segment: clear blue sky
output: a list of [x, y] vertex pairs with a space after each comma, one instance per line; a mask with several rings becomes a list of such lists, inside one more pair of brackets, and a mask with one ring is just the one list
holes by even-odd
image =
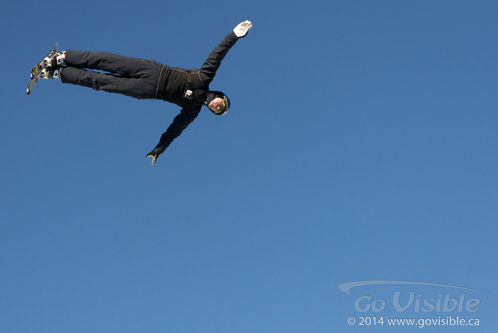
[[[350, 332], [421, 331], [415, 327], [388, 327], [387, 318], [444, 319], [448, 316], [480, 320], [480, 327], [431, 325], [423, 331], [496, 332], [497, 295], [498, 137], [498, 1], [310, 1], [306, 2], [230, 1], [96, 1], [53, 3], [29, 1], [4, 1], [0, 6], [2, 58], [0, 133], [0, 331], [8, 333], [103, 332]], [[30, 97], [25, 94], [30, 69], [58, 41], [61, 49], [106, 51], [156, 60], [170, 66], [198, 69], [215, 46], [242, 20], [252, 20], [254, 28], [230, 50], [210, 88], [228, 93], [233, 105], [228, 115], [217, 118], [206, 109], [152, 166], [146, 156], [180, 110], [178, 106], [160, 101], [145, 101], [51, 81], [38, 82]], [[338, 288], [344, 282], [382, 280], [436, 283], [449, 286], [394, 284], [358, 286], [347, 293]], [[463, 296], [462, 311], [416, 311], [415, 305], [443, 303], [450, 307]], [[358, 328], [362, 317], [384, 317], [385, 324]], [[408, 304], [411, 291], [414, 305], [400, 313], [393, 305], [397, 291], [401, 292], [400, 305]], [[386, 304], [384, 311], [357, 311], [376, 301], [376, 307]], [[468, 312], [465, 305], [472, 299], [479, 299], [478, 311]], [[354, 316], [354, 326], [346, 321]]]

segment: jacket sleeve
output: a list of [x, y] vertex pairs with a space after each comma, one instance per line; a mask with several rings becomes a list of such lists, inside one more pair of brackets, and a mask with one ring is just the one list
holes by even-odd
[[169, 146], [173, 140], [180, 136], [184, 129], [185, 129], [194, 121], [198, 114], [199, 113], [191, 114], [187, 113], [182, 111], [182, 112], [176, 116], [171, 124], [168, 128], [165, 133], [162, 134], [160, 141], [156, 147], [158, 154], [162, 154]]
[[202, 74], [203, 74], [208, 78], [208, 82], [210, 82], [214, 79], [216, 72], [220, 66], [222, 61], [228, 52], [231, 47], [237, 42], [238, 38], [233, 31], [226, 36], [218, 46], [216, 46], [204, 63], [200, 70]]

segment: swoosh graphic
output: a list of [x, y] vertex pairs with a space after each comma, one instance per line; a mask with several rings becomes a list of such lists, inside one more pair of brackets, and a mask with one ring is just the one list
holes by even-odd
[[493, 294], [487, 292], [475, 289], [458, 286], [449, 285], [443, 284], [422, 282], [408, 281], [403, 281], [381, 280], [373, 280], [371, 281], [356, 281], [344, 283], [339, 285], [339, 289], [347, 293], [351, 294], [351, 289], [356, 287], [372, 285], [392, 285], [396, 284], [407, 285], [418, 285], [431, 286], [446, 287], [462, 289], [483, 293], [491, 295]]

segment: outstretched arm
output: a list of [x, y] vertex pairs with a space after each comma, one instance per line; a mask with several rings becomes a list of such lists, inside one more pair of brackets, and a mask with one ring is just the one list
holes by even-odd
[[166, 150], [173, 140], [179, 136], [187, 126], [191, 124], [194, 120], [197, 117], [198, 113], [194, 114], [190, 114], [182, 112], [175, 117], [172, 123], [168, 128], [166, 132], [161, 135], [160, 141], [156, 147], [151, 152], [146, 155], [146, 157], [152, 157], [152, 165], [154, 165], [158, 157]]
[[216, 72], [220, 66], [222, 61], [228, 52], [231, 47], [236, 43], [238, 39], [246, 36], [248, 32], [252, 27], [252, 23], [249, 21], [245, 21], [236, 26], [235, 29], [226, 36], [223, 40], [211, 53], [201, 68], [201, 73], [205, 75], [209, 79], [208, 83], [214, 79]]

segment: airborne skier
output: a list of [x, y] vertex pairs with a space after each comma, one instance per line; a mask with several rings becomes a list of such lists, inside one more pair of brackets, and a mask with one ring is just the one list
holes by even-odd
[[[146, 157], [152, 157], [153, 166], [159, 155], [163, 153], [166, 149], [198, 115], [203, 105], [207, 106], [215, 115], [223, 115], [230, 109], [230, 99], [222, 92], [209, 90], [209, 86], [229, 49], [241, 38], [245, 37], [252, 26], [251, 21], [244, 21], [236, 26], [211, 53], [200, 69], [185, 69], [167, 66], [155, 61], [129, 57], [105, 52], [94, 52], [71, 50], [54, 53], [45, 59], [45, 68], [41, 70], [40, 77], [47, 79], [61, 79], [62, 82], [125, 95], [140, 99], [160, 99], [180, 106], [182, 110], [174, 119], [172, 123], [162, 135], [158, 144]], [[96, 72], [91, 70], [98, 70], [108, 73]]]

